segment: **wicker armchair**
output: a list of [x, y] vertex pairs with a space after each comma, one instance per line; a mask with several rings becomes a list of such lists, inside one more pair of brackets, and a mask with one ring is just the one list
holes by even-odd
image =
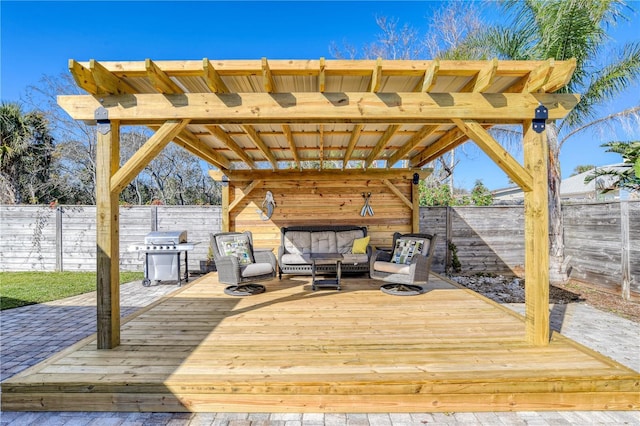
[[243, 232], [230, 232], [211, 234], [211, 245], [218, 273], [218, 280], [222, 283], [230, 285], [225, 289], [226, 294], [237, 295], [247, 295], [260, 293], [266, 290], [264, 286], [252, 283], [273, 279], [276, 275], [277, 269], [275, 256], [271, 251], [265, 250], [253, 251], [252, 232], [247, 231]]
[[[384, 281], [391, 284], [383, 285], [382, 290], [393, 294], [403, 294], [420, 293], [424, 291], [423, 286], [428, 284], [431, 266], [436, 246], [437, 234], [407, 234], [393, 233], [393, 247], [392, 252], [375, 250], [370, 261], [370, 278]], [[402, 247], [406, 248], [404, 252]]]

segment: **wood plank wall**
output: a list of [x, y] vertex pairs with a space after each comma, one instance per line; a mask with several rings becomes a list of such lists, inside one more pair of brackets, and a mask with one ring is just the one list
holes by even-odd
[[[1, 206], [2, 218], [0, 225], [0, 271], [96, 271], [96, 206], [60, 206], [56, 209], [52, 209], [47, 206], [20, 206]], [[120, 206], [120, 270], [125, 271], [142, 271], [143, 258], [136, 253], [127, 251], [129, 245], [143, 243], [145, 235], [152, 230], [187, 230], [189, 241], [198, 243], [193, 251], [189, 252], [189, 270], [200, 270], [199, 261], [206, 259], [209, 245], [209, 233], [221, 231], [221, 208], [217, 206]]]
[[[297, 225], [341, 225], [352, 224], [367, 227], [372, 245], [391, 246], [393, 232], [411, 233], [411, 209], [380, 179], [358, 180], [350, 179], [333, 181], [299, 181], [287, 180], [264, 182], [254, 188], [230, 213], [230, 229], [238, 231], [252, 230], [255, 246], [274, 248], [275, 252], [280, 244], [280, 228]], [[272, 192], [277, 206], [270, 220], [262, 220], [261, 208], [268, 189]], [[407, 180], [396, 180], [390, 179], [391, 183], [409, 200], [411, 200], [411, 182]], [[364, 201], [362, 193], [372, 193], [369, 203], [375, 215], [360, 216]], [[236, 199], [244, 194], [244, 186], [232, 184], [230, 205]]]
[[468, 274], [486, 273], [524, 276], [524, 212], [522, 206], [492, 206], [484, 207], [458, 206], [456, 207], [422, 207], [420, 217], [420, 229], [425, 232], [438, 234], [438, 242], [433, 267], [436, 272], [445, 272], [445, 265], [451, 264], [451, 252], [447, 249], [449, 241], [455, 245], [461, 266], [461, 273]]
[[[621, 203], [616, 202], [563, 205], [565, 248], [565, 256], [572, 256], [569, 264], [571, 268], [570, 277], [591, 284], [595, 283], [602, 289], [618, 294], [625, 292], [635, 299], [640, 298], [640, 201], [626, 201]], [[623, 263], [623, 249], [627, 250], [627, 260]], [[625, 235], [621, 232], [625, 228]]]

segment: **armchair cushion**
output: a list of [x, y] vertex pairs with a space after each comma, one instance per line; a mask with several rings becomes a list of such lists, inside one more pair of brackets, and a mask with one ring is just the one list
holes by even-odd
[[230, 235], [219, 236], [217, 239], [218, 249], [221, 255], [226, 256], [236, 256], [240, 265], [246, 265], [254, 263], [249, 237], [244, 234], [234, 234]]
[[410, 264], [414, 255], [418, 253], [421, 254], [425, 254], [429, 249], [425, 250], [425, 240], [412, 238], [399, 238], [396, 242], [392, 258], [392, 262], [398, 264]]
[[410, 270], [411, 266], [407, 264], [400, 264], [391, 262], [379, 261], [375, 261], [373, 267], [375, 271], [383, 272], [387, 273], [396, 274], [406, 274], [406, 275], [410, 274]]
[[259, 276], [269, 274], [274, 272], [274, 269], [271, 263], [253, 263], [241, 268], [241, 275], [243, 278], [247, 278]]

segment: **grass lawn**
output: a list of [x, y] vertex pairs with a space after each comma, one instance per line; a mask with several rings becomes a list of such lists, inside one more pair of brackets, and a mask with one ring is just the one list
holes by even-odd
[[[96, 290], [96, 273], [92, 272], [0, 272], [0, 310], [56, 300], [89, 292]], [[120, 272], [120, 282], [124, 283], [143, 279], [144, 275], [142, 272]]]

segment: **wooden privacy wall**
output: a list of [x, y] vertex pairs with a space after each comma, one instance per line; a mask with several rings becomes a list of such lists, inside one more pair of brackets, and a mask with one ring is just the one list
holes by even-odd
[[565, 256], [569, 256], [570, 277], [589, 284], [595, 284], [600, 288], [616, 294], [623, 294], [624, 298], [640, 299], [640, 201], [625, 201], [621, 202], [578, 204], [563, 205], [565, 248]]
[[[352, 224], [367, 227], [371, 240], [370, 244], [380, 246], [391, 246], [393, 232], [408, 233], [412, 231], [412, 210], [395, 191], [399, 193], [407, 200], [412, 200], [412, 184], [410, 180], [402, 179], [387, 179], [393, 188], [381, 179], [355, 179], [339, 180], [265, 180], [257, 185], [246, 195], [249, 182], [230, 183], [230, 229], [238, 231], [252, 230], [255, 247], [267, 247], [276, 249], [280, 244], [280, 228], [297, 225], [341, 225]], [[272, 191], [276, 203], [276, 207], [271, 218], [266, 220], [262, 207], [267, 191]], [[364, 204], [363, 193], [371, 193], [369, 203], [375, 215], [360, 216]], [[234, 201], [243, 198], [238, 204], [234, 205]]]
[[457, 257], [460, 263], [461, 273], [468, 274], [486, 273], [524, 276], [524, 211], [522, 206], [459, 206], [455, 207], [421, 207], [420, 212], [420, 229], [424, 232], [439, 234], [433, 267], [435, 272], [445, 272], [447, 265], [452, 265], [452, 251], [448, 250], [448, 242], [452, 243], [457, 250]]
[[[48, 206], [20, 206], [1, 206], [2, 218], [0, 225], [0, 271], [81, 271], [96, 272], [96, 206], [59, 206], [53, 209]], [[127, 251], [129, 245], [143, 243], [145, 235], [152, 230], [187, 230], [189, 241], [198, 243], [193, 251], [189, 252], [189, 270], [200, 270], [199, 261], [206, 259], [209, 245], [209, 233], [219, 232], [221, 228], [221, 208], [217, 206], [120, 206], [120, 271], [143, 271], [143, 258], [136, 253]]]

